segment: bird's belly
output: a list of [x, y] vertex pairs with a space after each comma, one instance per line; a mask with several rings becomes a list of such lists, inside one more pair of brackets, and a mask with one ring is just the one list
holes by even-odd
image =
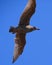
[[18, 28], [17, 32], [20, 33], [26, 33], [26, 29], [22, 28]]
[[29, 29], [25, 27], [24, 28], [20, 27], [21, 28], [18, 28], [17, 32], [20, 33], [27, 33], [32, 31], [29, 27]]

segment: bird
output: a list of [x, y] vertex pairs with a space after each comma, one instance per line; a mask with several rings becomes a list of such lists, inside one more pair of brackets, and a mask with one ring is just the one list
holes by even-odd
[[34, 26], [34, 27], [30, 25], [30, 20], [32, 16], [35, 12], [36, 8], [36, 0], [28, 0], [27, 4], [21, 16], [20, 17], [19, 23], [17, 27], [15, 27], [11, 26], [9, 30], [10, 33], [15, 34], [15, 38], [14, 39], [15, 43], [14, 47], [14, 51], [12, 63], [14, 63], [22, 53], [24, 49], [26, 42], [26, 34], [35, 30], [40, 30], [40, 29]]

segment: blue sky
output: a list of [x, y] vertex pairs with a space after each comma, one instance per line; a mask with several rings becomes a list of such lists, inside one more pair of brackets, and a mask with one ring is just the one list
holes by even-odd
[[[37, 5], [36, 8], [36, 12], [32, 17], [30, 23], [31, 25], [36, 26], [40, 28], [40, 31], [34, 31], [30, 33], [27, 34], [26, 39], [26, 45], [24, 49], [24, 52], [23, 53], [13, 65], [52, 65], [52, 0], [36, 0]], [[15, 35], [11, 35], [13, 34], [9, 33], [9, 30], [10, 26], [17, 26], [19, 22], [20, 16], [23, 11], [23, 10], [26, 5], [28, 1], [29, 0], [0, 0], [0, 65], [12, 65], [12, 61], [14, 46], [14, 39]]]

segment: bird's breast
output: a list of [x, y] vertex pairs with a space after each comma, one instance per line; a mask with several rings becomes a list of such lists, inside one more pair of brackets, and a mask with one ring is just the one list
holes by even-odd
[[26, 28], [24, 27], [18, 27], [17, 32], [20, 33], [25, 33], [26, 32]]

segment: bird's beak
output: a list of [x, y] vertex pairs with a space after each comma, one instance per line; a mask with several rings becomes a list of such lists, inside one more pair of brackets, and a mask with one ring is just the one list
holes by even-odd
[[34, 27], [34, 30], [41, 30], [38, 28]]
[[38, 28], [36, 28], [36, 30], [41, 30]]

